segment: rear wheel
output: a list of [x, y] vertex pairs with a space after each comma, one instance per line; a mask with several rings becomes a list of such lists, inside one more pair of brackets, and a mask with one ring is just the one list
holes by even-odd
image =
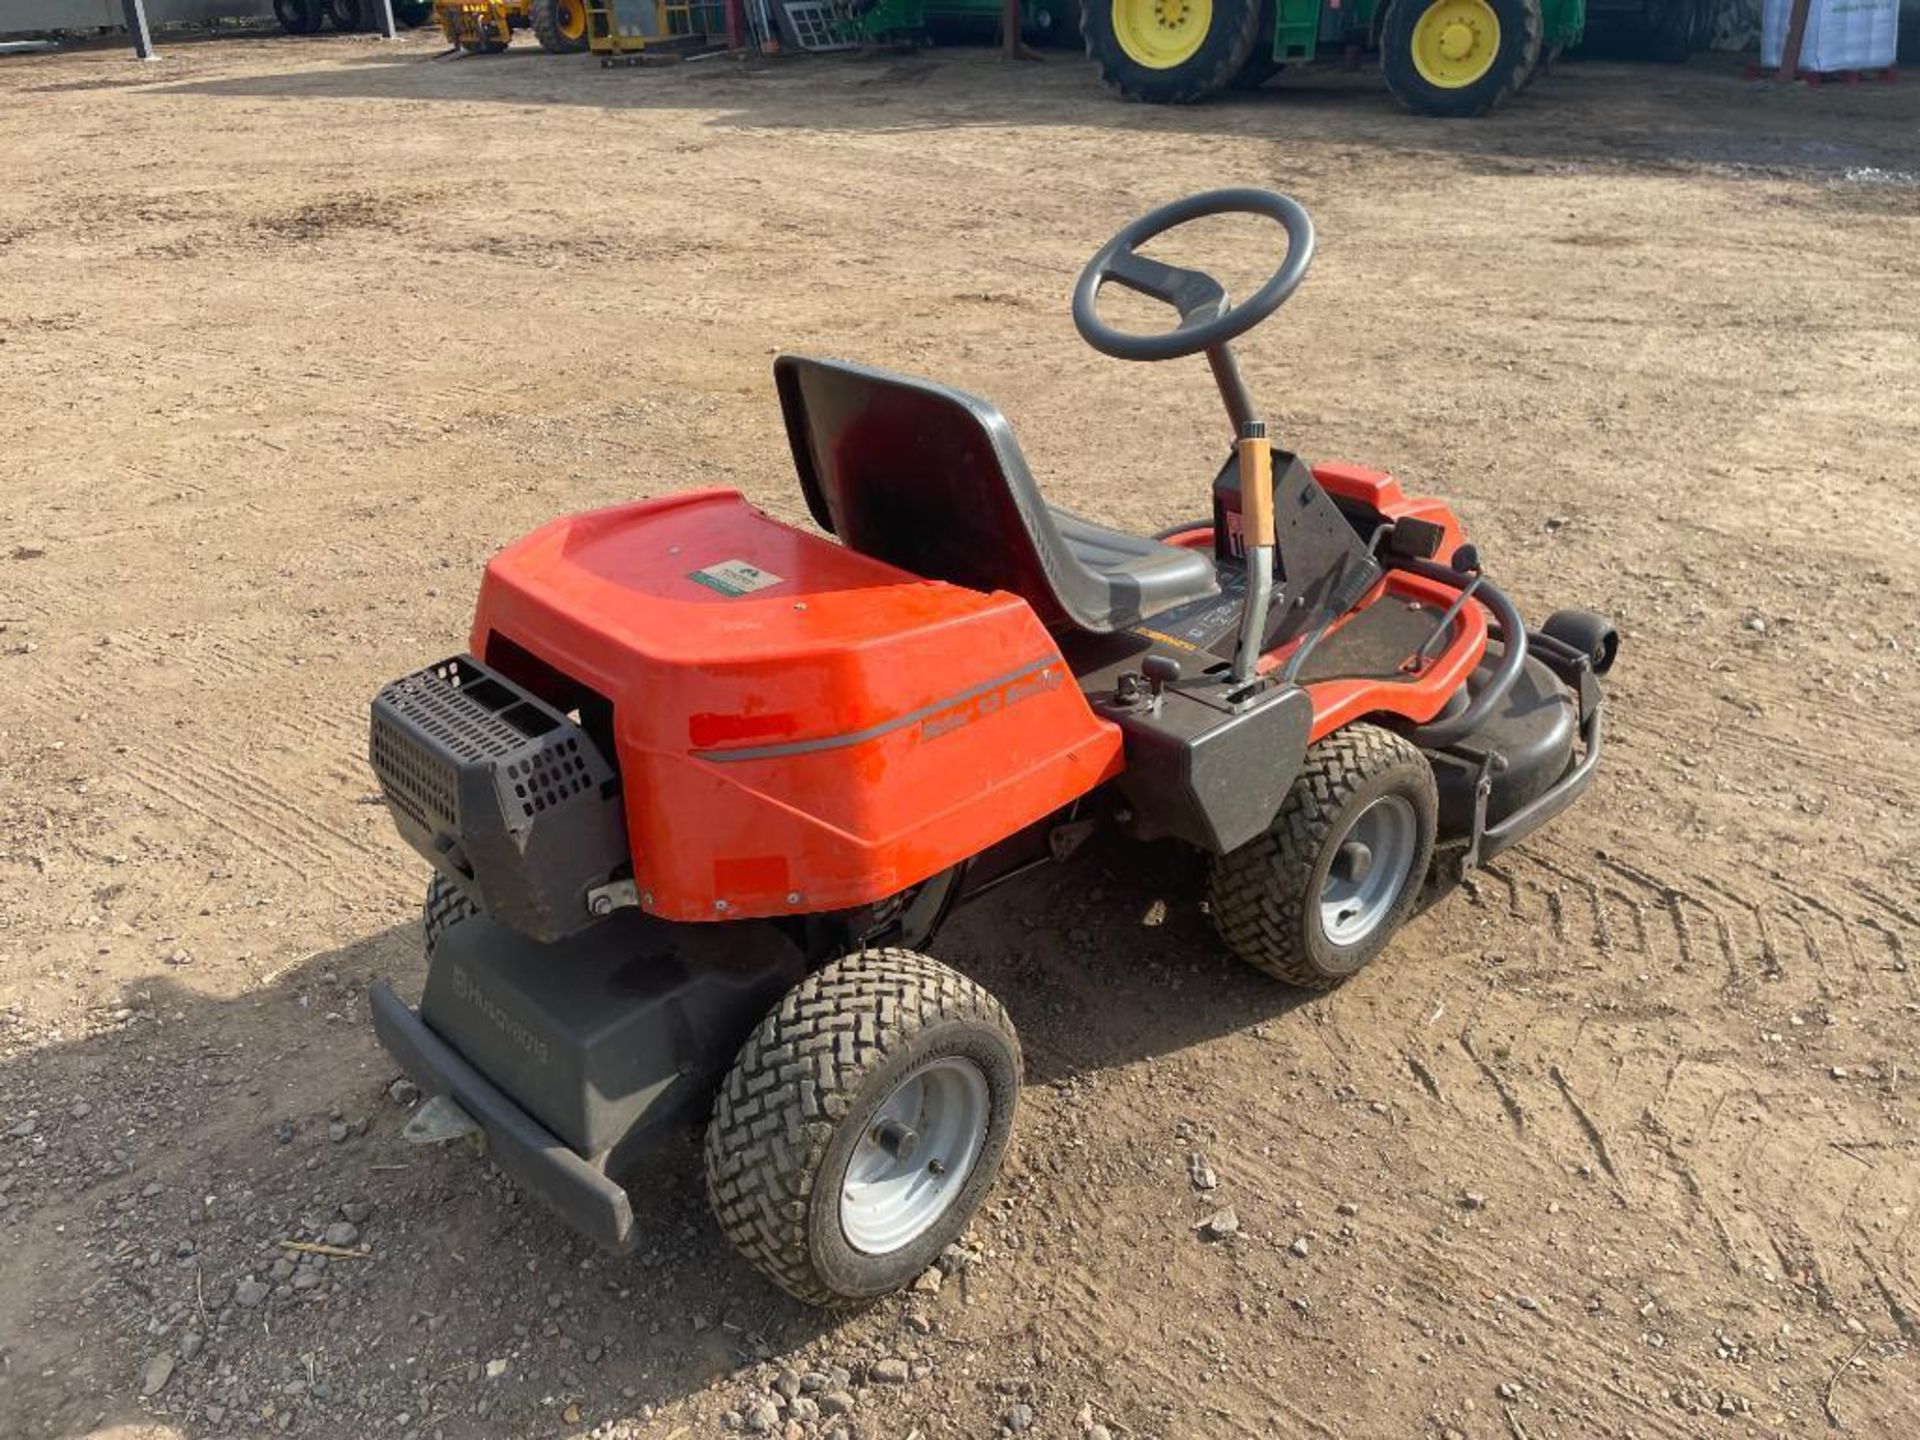
[[359, 31], [367, 21], [367, 0], [325, 0], [325, 7], [336, 29], [345, 32]]
[[1384, 948], [1416, 903], [1431, 858], [1437, 818], [1437, 794], [1430, 763], [1410, 741], [1378, 727], [1358, 723], [1313, 745], [1268, 832], [1210, 864], [1209, 907], [1217, 933], [1240, 958], [1281, 980], [1310, 989], [1329, 989], [1361, 968]]
[[1485, 114], [1522, 87], [1538, 62], [1542, 40], [1541, 0], [1397, 0], [1388, 13], [1381, 39], [1381, 65], [1386, 85], [1405, 108], [1421, 113], [1450, 118]]
[[416, 28], [428, 22], [432, 15], [432, 0], [392, 0], [392, 11], [396, 25], [408, 28]]
[[1126, 99], [1154, 103], [1190, 103], [1227, 87], [1246, 66], [1254, 50], [1262, 7], [1259, 0], [1090, 0], [1081, 23], [1088, 55], [1097, 62], [1103, 81]]
[[704, 1147], [709, 1200], [724, 1232], [747, 1260], [788, 1293], [810, 1304], [826, 1304], [870, 1298], [905, 1286], [961, 1234], [996, 1174], [1011, 1133], [1020, 1082], [1021, 1054], [1011, 1022], [989, 992], [944, 965], [908, 949], [862, 951], [833, 962], [788, 993], [749, 1038], [719, 1092]]
[[532, 8], [532, 23], [535, 34], [542, 48], [553, 53], [575, 53], [585, 50], [588, 44], [587, 13], [585, 0], [534, 0]]
[[429, 884], [423, 906], [424, 949], [429, 957], [433, 954], [440, 937], [453, 926], [482, 913], [479, 907], [448, 879], [436, 871]]
[[284, 31], [290, 34], [304, 35], [313, 33], [319, 29], [322, 23], [324, 12], [321, 0], [273, 0], [273, 13]]

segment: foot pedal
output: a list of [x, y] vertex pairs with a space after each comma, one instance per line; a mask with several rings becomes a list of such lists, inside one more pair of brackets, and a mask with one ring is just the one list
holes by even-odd
[[443, 1145], [471, 1138], [477, 1149], [484, 1149], [484, 1130], [456, 1101], [446, 1095], [435, 1095], [421, 1105], [409, 1119], [403, 1129], [401, 1138], [410, 1143], [424, 1145]]

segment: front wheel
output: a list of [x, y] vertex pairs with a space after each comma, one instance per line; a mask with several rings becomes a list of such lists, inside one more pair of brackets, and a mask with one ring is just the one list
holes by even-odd
[[1539, 59], [1543, 31], [1541, 0], [1394, 0], [1381, 35], [1382, 75], [1391, 93], [1410, 111], [1444, 117], [1481, 116], [1521, 89]]
[[1381, 951], [1414, 908], [1431, 859], [1439, 805], [1431, 764], [1411, 741], [1374, 725], [1354, 724], [1313, 745], [1268, 831], [1209, 865], [1209, 908], [1218, 935], [1242, 960], [1282, 980], [1309, 989], [1328, 990], [1357, 971]]
[[1245, 69], [1257, 41], [1262, 0], [1088, 0], [1081, 20], [1087, 53], [1098, 65], [1102, 80], [1125, 99], [1150, 103], [1190, 103], [1227, 87]]
[[1010, 1138], [1020, 1084], [1021, 1058], [1017, 1036], [1002, 1008], [985, 989], [937, 961], [905, 949], [856, 952], [831, 963], [788, 993], [749, 1038], [718, 1093], [704, 1148], [709, 1201], [723, 1231], [744, 1257], [776, 1284], [803, 1302], [819, 1305], [868, 1299], [906, 1286], [962, 1233], [996, 1174]]
[[532, 26], [541, 48], [551, 53], [577, 53], [588, 48], [588, 21], [586, 0], [534, 0], [532, 7]]

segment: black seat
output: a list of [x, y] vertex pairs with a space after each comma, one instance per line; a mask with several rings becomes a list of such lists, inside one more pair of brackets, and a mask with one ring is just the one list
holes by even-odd
[[776, 361], [775, 375], [796, 467], [814, 520], [850, 547], [921, 576], [984, 591], [1003, 590], [1023, 597], [1051, 629], [1066, 625], [1097, 633], [1112, 632], [1218, 589], [1211, 555], [1115, 531], [1047, 506], [1003, 415], [989, 402], [942, 385], [845, 362], [784, 355]]

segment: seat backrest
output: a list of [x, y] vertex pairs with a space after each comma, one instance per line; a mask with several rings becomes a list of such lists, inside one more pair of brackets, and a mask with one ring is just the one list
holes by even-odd
[[992, 404], [944, 385], [845, 362], [782, 355], [775, 363], [775, 376], [795, 463], [813, 518], [849, 547], [924, 577], [984, 591], [1005, 590], [1025, 599], [1049, 628], [1065, 623], [1102, 631], [1112, 628], [1101, 583], [1078, 563], [1061, 539], [1006, 420]]

